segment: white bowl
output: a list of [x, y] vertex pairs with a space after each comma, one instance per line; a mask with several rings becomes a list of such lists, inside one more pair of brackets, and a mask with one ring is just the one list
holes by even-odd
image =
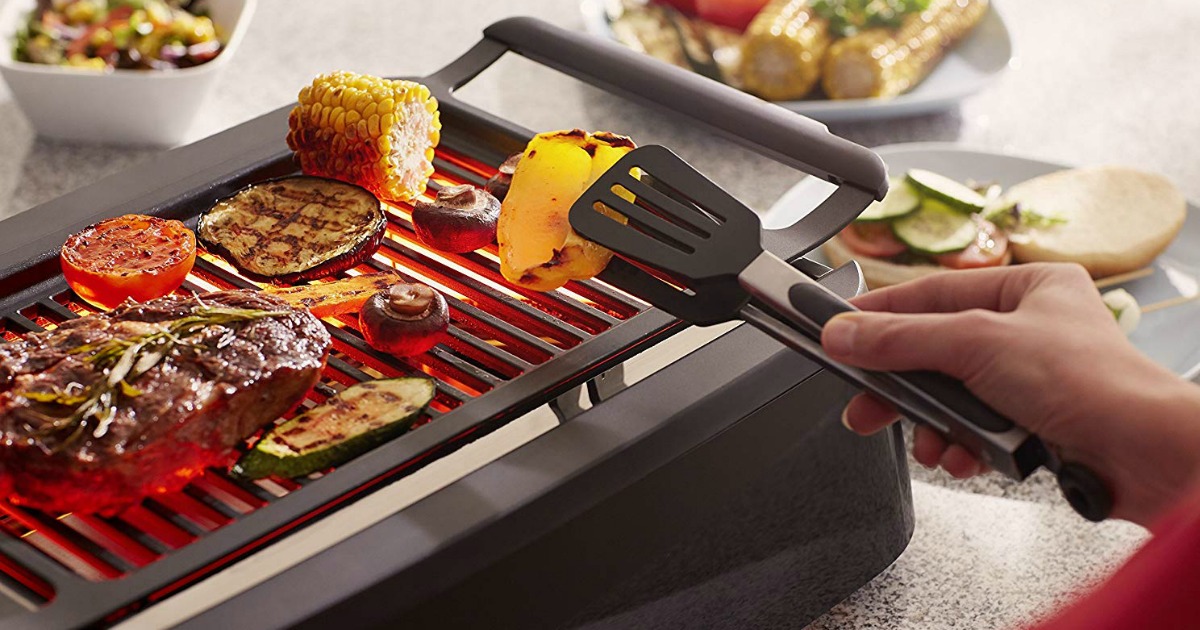
[[255, 8], [256, 0], [207, 0], [206, 5], [215, 24], [226, 41], [225, 49], [213, 60], [193, 67], [174, 70], [137, 70], [117, 69], [106, 73], [16, 61], [12, 54], [16, 32], [30, 10], [36, 6], [36, 0], [10, 0], [0, 8], [0, 73], [21, 109], [40, 135], [53, 138], [125, 144], [175, 145], [183, 141], [217, 78], [237, 49]]

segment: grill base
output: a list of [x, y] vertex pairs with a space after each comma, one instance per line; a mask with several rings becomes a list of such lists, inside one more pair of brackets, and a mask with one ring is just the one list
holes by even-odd
[[[742, 327], [426, 500], [192, 620], [185, 627], [215, 627], [253, 616], [266, 626], [359, 627], [404, 622], [405, 627], [571, 627], [590, 622], [628, 627], [726, 627], [797, 626], [818, 616], [890, 565], [906, 546], [913, 524], [910, 489], [899, 430], [864, 439], [843, 430], [836, 415], [853, 390], [750, 328]], [[413, 559], [414, 534], [425, 542]]]

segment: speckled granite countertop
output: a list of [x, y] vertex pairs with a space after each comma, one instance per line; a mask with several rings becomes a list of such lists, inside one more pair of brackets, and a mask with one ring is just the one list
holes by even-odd
[[[869, 146], [908, 141], [950, 141], [1077, 164], [1124, 163], [1166, 173], [1193, 199], [1200, 199], [1200, 157], [1192, 145], [1200, 135], [1200, 118], [1193, 113], [1200, 96], [1193, 65], [1200, 56], [1200, 5], [1192, 0], [1159, 0], [1151, 11], [1116, 0], [996, 0], [1013, 31], [1018, 59], [1003, 79], [956, 109], [940, 114], [896, 120], [832, 125], [832, 131]], [[1046, 475], [1019, 486], [993, 476], [962, 483], [913, 465], [917, 528], [909, 548], [891, 568], [816, 622], [811, 627], [962, 628], [1004, 627], [1030, 620], [1117, 564], [1145, 537], [1141, 529], [1124, 523], [1087, 524], [1070, 513]], [[315, 73], [341, 68], [386, 75], [421, 75], [442, 66], [477, 38], [482, 27], [506, 15], [528, 13], [574, 29], [581, 25], [575, 0], [502, 0], [382, 1], [262, 0], [248, 35], [193, 130], [194, 139], [211, 134], [288, 103]], [[0, 218], [9, 216], [156, 155], [158, 149], [105, 147], [38, 140], [0, 83]], [[537, 80], [522, 67], [500, 68], [468, 91], [479, 102], [532, 128], [592, 124], [639, 135], [679, 134], [675, 142], [704, 148], [708, 141], [668, 118], [622, 116], [606, 97], [581, 88], [553, 89], [551, 99], [534, 97]], [[769, 202], [796, 179], [794, 174], [762, 167], [734, 151], [705, 169], [748, 184], [734, 191], [756, 204]]]

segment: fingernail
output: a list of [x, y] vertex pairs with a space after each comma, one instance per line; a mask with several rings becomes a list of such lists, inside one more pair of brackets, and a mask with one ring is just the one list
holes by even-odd
[[858, 324], [852, 316], [840, 315], [834, 317], [825, 324], [822, 336], [822, 343], [828, 353], [836, 357], [841, 356], [849, 356], [853, 353]]
[[843, 408], [841, 415], [841, 423], [848, 431], [854, 432], [854, 430], [850, 423], [848, 414], [849, 408], [848, 406]]

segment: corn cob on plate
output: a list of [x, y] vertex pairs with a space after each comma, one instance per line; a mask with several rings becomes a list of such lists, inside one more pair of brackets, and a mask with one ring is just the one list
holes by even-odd
[[[727, 82], [735, 87], [775, 99], [775, 103], [792, 111], [827, 122], [896, 117], [929, 113], [951, 108], [963, 99], [981, 90], [997, 78], [1013, 59], [1012, 40], [1000, 11], [1003, 0], [991, 0], [973, 30], [938, 60], [921, 69], [926, 76], [906, 92], [887, 98], [871, 97], [836, 100], [813, 97], [822, 93], [822, 89], [814, 89], [806, 99], [793, 96], [805, 87], [801, 84], [785, 86], [791, 93], [778, 94], [755, 88], [752, 78], [741, 85], [732, 77]], [[587, 31], [619, 42], [611, 27], [609, 11], [612, 3], [605, 0], [580, 0]], [[764, 64], [767, 73], [778, 72], [778, 67], [793, 64], [802, 68], [812, 61], [787, 56], [788, 45], [758, 45], [773, 54], [770, 63]], [[741, 59], [736, 46], [733, 51], [717, 51], [722, 67], [731, 64], [744, 73], [746, 61]], [[804, 1], [775, 0], [764, 9], [779, 8], [795, 3], [788, 11], [795, 15]], [[830, 36], [822, 61], [842, 39]], [[804, 71], [794, 71], [791, 78], [808, 78]], [[753, 23], [744, 37], [750, 37], [755, 27]], [[932, 5], [954, 0], [932, 0]], [[811, 23], [804, 20], [795, 21], [796, 25]]]

